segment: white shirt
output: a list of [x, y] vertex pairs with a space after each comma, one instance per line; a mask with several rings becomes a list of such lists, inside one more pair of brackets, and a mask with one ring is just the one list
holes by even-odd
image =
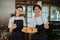
[[11, 28], [13, 23], [14, 23], [14, 20], [23, 20], [23, 26], [26, 26], [25, 18], [23, 16], [17, 17], [14, 16], [10, 18], [9, 21], [8, 28]]
[[45, 24], [49, 21], [48, 20], [44, 15], [40, 15], [40, 16], [35, 18], [35, 16], [31, 18], [29, 26], [31, 27], [35, 27], [37, 25]]

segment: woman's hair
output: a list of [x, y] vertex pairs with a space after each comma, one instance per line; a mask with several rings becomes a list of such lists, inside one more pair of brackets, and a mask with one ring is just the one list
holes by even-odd
[[41, 6], [39, 5], [35, 5], [34, 4], [33, 9], [34, 12], [36, 6], [37, 7], [41, 10]]
[[[22, 6], [17, 6], [16, 9], [20, 8], [24, 9], [23, 8]], [[16, 15], [16, 10], [14, 15], [15, 17]], [[19, 16], [21, 16], [20, 14]]]
[[24, 9], [23, 8], [22, 6], [17, 6], [16, 9], [20, 8]]

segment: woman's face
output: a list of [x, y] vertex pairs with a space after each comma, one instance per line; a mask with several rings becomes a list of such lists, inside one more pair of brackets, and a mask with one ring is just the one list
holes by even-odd
[[16, 8], [16, 15], [21, 15], [22, 13], [22, 8], [18, 8], [17, 10]]
[[35, 7], [34, 12], [36, 14], [40, 14], [40, 13], [41, 9], [40, 11], [39, 7]]

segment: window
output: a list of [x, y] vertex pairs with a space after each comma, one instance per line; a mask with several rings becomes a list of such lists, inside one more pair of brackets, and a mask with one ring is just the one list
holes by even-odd
[[49, 13], [49, 7], [47, 6], [43, 6], [42, 9], [42, 15], [45, 15], [48, 19]]
[[26, 6], [22, 5], [21, 5], [23, 8], [23, 14], [27, 13], [26, 12]]
[[33, 6], [27, 6], [27, 25], [29, 26], [30, 21], [33, 15]]
[[51, 11], [50, 16], [51, 14], [50, 19], [50, 21], [60, 21], [60, 15], [59, 10], [60, 8], [56, 6], [51, 6]]

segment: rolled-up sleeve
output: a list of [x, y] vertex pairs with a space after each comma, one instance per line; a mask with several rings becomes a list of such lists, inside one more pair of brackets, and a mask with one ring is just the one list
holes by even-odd
[[13, 23], [13, 18], [10, 18], [9, 21], [8, 28], [11, 28]]
[[43, 20], [44, 24], [48, 23], [49, 25], [48, 18], [45, 16], [43, 16]]
[[36, 25], [36, 21], [35, 23], [34, 18], [31, 18], [29, 25], [29, 27], [35, 27]]
[[26, 26], [26, 22], [24, 16], [23, 19], [23, 25]]
[[33, 27], [33, 22], [34, 21], [30, 20], [29, 27]]

